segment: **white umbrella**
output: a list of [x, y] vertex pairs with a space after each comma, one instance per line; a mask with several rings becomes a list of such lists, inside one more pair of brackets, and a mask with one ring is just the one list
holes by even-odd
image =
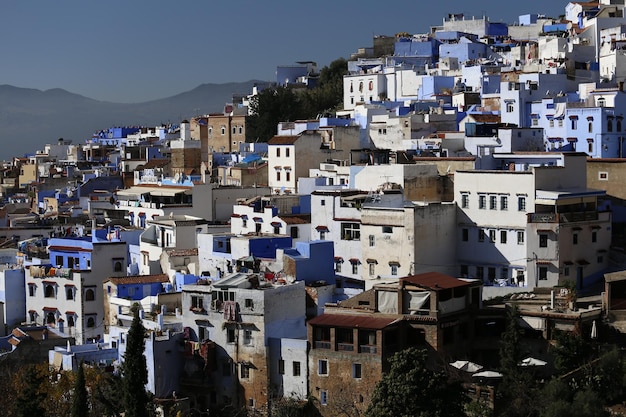
[[530, 366], [544, 366], [548, 363], [542, 360], [530, 357], [523, 359], [519, 365], [525, 367]]
[[596, 339], [598, 337], [597, 330], [597, 326], [596, 321], [595, 319], [592, 323], [591, 336], [592, 339]]
[[484, 367], [480, 365], [466, 360], [457, 360], [457, 361], [450, 363], [450, 365], [460, 370], [467, 372], [473, 373], [478, 371], [482, 369]]
[[472, 374], [473, 377], [492, 378], [500, 378], [504, 375], [500, 373], [495, 371], [491, 371], [487, 370], [489, 371], [484, 371]]

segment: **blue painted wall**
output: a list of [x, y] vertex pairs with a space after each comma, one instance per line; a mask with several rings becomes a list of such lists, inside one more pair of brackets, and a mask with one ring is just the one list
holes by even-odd
[[250, 255], [260, 258], [276, 258], [276, 249], [280, 248], [281, 249], [291, 248], [292, 244], [292, 237], [268, 237], [266, 238], [250, 239], [249, 245]]

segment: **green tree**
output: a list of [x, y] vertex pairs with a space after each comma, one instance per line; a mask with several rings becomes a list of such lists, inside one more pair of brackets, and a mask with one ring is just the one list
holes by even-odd
[[74, 383], [74, 388], [73, 393], [72, 400], [71, 417], [88, 417], [89, 413], [88, 396], [86, 385], [85, 376], [82, 361], [79, 365]]
[[561, 374], [567, 373], [582, 366], [589, 361], [592, 352], [590, 344], [580, 335], [575, 334], [571, 332], [561, 331], [556, 331], [556, 344], [552, 350], [555, 360], [555, 369]]
[[522, 346], [522, 335], [518, 320], [519, 316], [519, 311], [516, 305], [507, 307], [506, 318], [506, 328], [501, 337], [500, 352], [500, 369], [504, 376], [505, 383], [507, 379], [515, 379], [519, 370], [519, 364], [523, 358], [524, 354]]
[[146, 360], [144, 353], [144, 338], [145, 330], [140, 319], [137, 304], [133, 308], [134, 317], [128, 333], [124, 361], [121, 368], [122, 374], [123, 401], [125, 413], [125, 417], [146, 417], [150, 416], [149, 397], [146, 391], [145, 386], [148, 380]]
[[458, 385], [449, 385], [445, 373], [427, 368], [427, 351], [417, 348], [410, 348], [395, 354], [389, 361], [390, 367], [389, 372], [385, 373], [377, 385], [372, 396], [370, 404], [366, 412], [366, 417], [452, 417], [464, 415], [463, 408], [466, 399]]
[[13, 415], [21, 417], [46, 416], [46, 411], [43, 405], [46, 399], [47, 373], [43, 371], [42, 367], [35, 365], [26, 365], [24, 372], [18, 375], [16, 386], [18, 394], [14, 404]]

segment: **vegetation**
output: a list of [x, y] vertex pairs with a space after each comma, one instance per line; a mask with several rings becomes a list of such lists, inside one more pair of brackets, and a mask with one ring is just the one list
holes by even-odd
[[444, 417], [464, 416], [463, 407], [465, 399], [460, 386], [449, 384], [445, 373], [431, 370], [426, 367], [427, 353], [424, 349], [410, 348], [397, 353], [390, 359], [390, 369], [377, 385], [372, 396], [370, 405], [366, 412], [366, 417]]
[[79, 365], [74, 385], [71, 414], [72, 417], [88, 417], [88, 412], [89, 408], [88, 403], [88, 395], [86, 387], [83, 365], [82, 361]]
[[347, 61], [342, 58], [336, 60], [321, 70], [317, 86], [311, 89], [295, 89], [291, 87], [278, 87], [265, 89], [259, 93], [251, 103], [251, 108], [253, 115], [248, 118], [246, 129], [248, 142], [266, 142], [275, 135], [278, 123], [306, 119], [315, 118], [320, 115], [326, 115], [331, 113], [341, 104], [343, 91], [343, 75], [347, 73]]
[[126, 349], [122, 366], [122, 379], [123, 397], [122, 397], [125, 413], [125, 417], [147, 417], [151, 415], [150, 408], [150, 400], [145, 385], [148, 381], [146, 360], [144, 354], [144, 338], [145, 330], [140, 319], [137, 304], [133, 308], [134, 317], [129, 330], [127, 338]]

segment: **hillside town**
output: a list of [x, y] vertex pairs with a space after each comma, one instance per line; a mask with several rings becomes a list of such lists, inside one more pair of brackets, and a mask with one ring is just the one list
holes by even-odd
[[[316, 88], [321, 73], [315, 61], [278, 66], [275, 80], [225, 104], [222, 112], [187, 116], [177, 124], [103, 127], [87, 140], [58, 139], [27, 155], [15, 157], [1, 167], [0, 252], [0, 362], [7, 373], [28, 364], [46, 363], [57, 374], [76, 371], [84, 365], [115, 375], [124, 362], [133, 319], [143, 326], [148, 393], [160, 415], [279, 415], [281, 404], [312, 404], [320, 416], [377, 416], [374, 405], [379, 384], [393, 369], [389, 360], [409, 348], [423, 349], [428, 370], [442, 371], [483, 414], [466, 410], [468, 416], [507, 415], [507, 371], [503, 359], [511, 329], [517, 329], [515, 373], [532, 369], [532, 385], [541, 386], [552, 378], [580, 383], [593, 364], [626, 346], [626, 121], [626, 7], [623, 0], [565, 3], [563, 16], [523, 15], [514, 23], [491, 22], [489, 18], [449, 14], [426, 33], [378, 35], [348, 58], [338, 107], [307, 120], [279, 120], [271, 137], [251, 137], [248, 133], [259, 95], [280, 87], [297, 93]], [[565, 339], [590, 348], [584, 359], [564, 356]], [[626, 390], [601, 405], [618, 416]]]

